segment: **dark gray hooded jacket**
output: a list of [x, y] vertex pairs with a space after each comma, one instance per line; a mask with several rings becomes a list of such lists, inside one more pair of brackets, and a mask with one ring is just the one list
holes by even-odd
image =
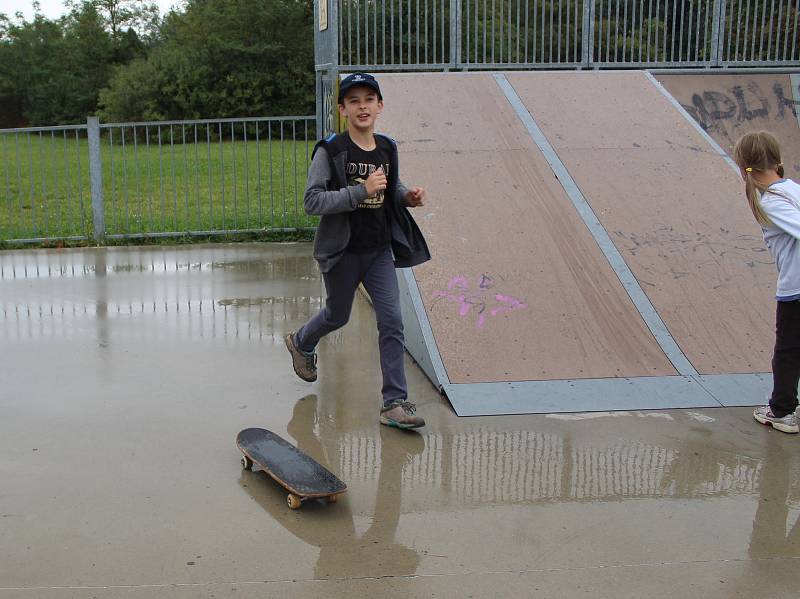
[[[321, 216], [314, 242], [314, 258], [318, 261], [321, 272], [328, 272], [339, 260], [347, 248], [350, 238], [350, 213], [357, 209], [358, 203], [368, 198], [364, 184], [348, 186], [345, 170], [347, 161], [348, 133], [332, 135], [315, 146], [309, 171], [307, 185], [304, 197], [304, 207], [307, 214]], [[388, 204], [391, 244], [396, 268], [405, 268], [415, 266], [430, 259], [430, 253], [422, 233], [408, 212], [405, 197], [408, 190], [399, 180], [399, 164], [396, 143], [386, 136], [375, 134], [376, 141], [390, 158], [389, 175], [385, 194]]]

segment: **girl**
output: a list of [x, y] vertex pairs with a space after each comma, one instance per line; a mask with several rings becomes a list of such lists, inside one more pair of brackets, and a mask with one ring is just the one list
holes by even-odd
[[747, 133], [739, 139], [734, 148], [734, 160], [739, 167], [745, 183], [746, 195], [753, 215], [762, 228], [764, 240], [778, 267], [776, 330], [776, 342], [772, 361], [773, 377], [773, 391], [768, 405], [756, 408], [753, 415], [757, 421], [786, 433], [798, 433], [798, 424], [795, 412], [798, 405], [798, 381], [800, 377], [800, 185], [784, 176], [784, 169], [777, 140], [767, 132]]

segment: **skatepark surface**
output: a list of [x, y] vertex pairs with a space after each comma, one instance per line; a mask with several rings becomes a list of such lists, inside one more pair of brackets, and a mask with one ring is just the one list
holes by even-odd
[[[457, 417], [420, 368], [407, 358], [410, 395], [429, 424], [418, 432], [403, 432], [378, 426], [380, 380], [373, 310], [358, 296], [349, 325], [320, 343], [318, 382], [306, 384], [294, 375], [282, 338], [322, 306], [323, 286], [308, 244], [240, 244], [167, 247], [16, 251], [0, 252], [0, 599], [351, 597], [587, 597], [616, 599], [797, 597], [800, 549], [800, 439], [757, 425], [746, 407]], [[297, 444], [347, 483], [350, 490], [336, 504], [313, 503], [289, 511], [285, 492], [262, 473], [242, 471], [234, 441], [238, 430], [253, 426], [269, 428]], [[651, 363], [636, 359], [633, 345], [627, 364], [642, 370]], [[663, 358], [651, 366], [668, 372]], [[627, 319], [631, 336], [641, 327]]]

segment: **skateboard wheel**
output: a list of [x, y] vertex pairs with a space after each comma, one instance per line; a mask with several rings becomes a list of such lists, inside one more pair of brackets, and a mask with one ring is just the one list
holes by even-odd
[[287, 497], [287, 502], [288, 506], [292, 509], [297, 509], [301, 507], [301, 499], [293, 494], [289, 494]]
[[241, 460], [242, 467], [246, 470], [251, 470], [253, 466], [253, 461], [248, 458], [247, 456], [243, 456]]
[[328, 502], [331, 503], [336, 503], [338, 500], [338, 495], [332, 495], [328, 497]]

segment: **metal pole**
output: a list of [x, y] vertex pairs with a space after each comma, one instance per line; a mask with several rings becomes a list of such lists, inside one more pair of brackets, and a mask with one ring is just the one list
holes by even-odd
[[452, 69], [458, 68], [461, 63], [461, 41], [462, 29], [461, 22], [462, 0], [450, 0], [450, 64]]
[[711, 61], [712, 65], [717, 67], [721, 66], [722, 58], [722, 50], [724, 46], [724, 17], [726, 9], [726, 0], [714, 0], [714, 4], [712, 22], [712, 33], [711, 31], [712, 40]]
[[87, 117], [87, 127], [89, 155], [90, 184], [93, 219], [93, 240], [98, 243], [103, 243], [105, 235], [105, 221], [102, 176], [102, 168], [100, 144], [100, 130], [98, 117]]
[[324, 137], [323, 129], [325, 120], [324, 116], [325, 106], [324, 93], [323, 72], [318, 70], [315, 72], [316, 84], [316, 104], [315, 109], [317, 138], [320, 139]]
[[584, 0], [583, 26], [582, 39], [582, 61], [585, 68], [591, 68], [594, 61], [593, 51], [594, 33], [594, 0]]
[[[794, 101], [797, 105], [800, 105], [800, 74], [790, 73], [790, 78], [792, 93]], [[800, 125], [800, 110], [796, 111], [796, 116], [799, 127]]]
[[[321, 139], [331, 132], [335, 131], [335, 119], [334, 112], [336, 108], [335, 98], [330, 97], [336, 92], [340, 61], [339, 30], [340, 5], [339, 0], [315, 0], [314, 4], [315, 16], [314, 38], [315, 42], [316, 84], [316, 137]], [[324, 30], [320, 30], [319, 10], [323, 2], [327, 8], [327, 26]]]

